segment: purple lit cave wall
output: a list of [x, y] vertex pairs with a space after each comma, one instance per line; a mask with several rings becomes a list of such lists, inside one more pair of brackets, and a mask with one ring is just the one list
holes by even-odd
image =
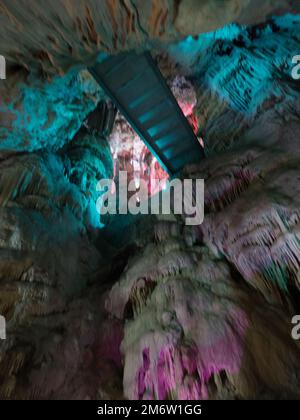
[[[197, 400], [300, 398], [300, 330], [294, 321], [300, 311], [300, 76], [294, 56], [300, 56], [300, 2], [296, 0], [79, 0], [73, 3], [66, 0], [0, 0], [0, 56], [5, 58], [6, 78], [0, 78], [0, 317], [5, 320], [6, 339], [0, 333], [0, 399]], [[172, 177], [111, 97], [89, 70], [99, 64], [104, 53], [113, 57], [133, 51], [138, 54], [149, 53], [178, 105], [205, 157], [185, 166], [175, 175], [180, 179], [204, 179], [204, 219], [201, 225], [189, 226], [181, 214], [107, 214], [100, 217], [97, 207], [101, 194], [96, 186], [101, 179], [117, 180], [120, 171], [127, 171], [128, 182], [148, 181], [150, 197], [157, 194]], [[156, 178], [163, 182], [159, 189], [152, 183]], [[121, 84], [117, 72], [111, 83]]]

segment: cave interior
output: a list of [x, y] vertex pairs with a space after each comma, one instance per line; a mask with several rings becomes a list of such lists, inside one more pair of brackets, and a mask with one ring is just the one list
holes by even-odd
[[[31, 399], [64, 400], [193, 400], [300, 399], [300, 196], [300, 2], [296, 0], [46, 0], [0, 0], [0, 400]], [[201, 224], [187, 224], [186, 214], [175, 210], [178, 200], [171, 196], [171, 211], [143, 214], [139, 192], [145, 184], [147, 207], [153, 197], [162, 198], [174, 180], [204, 181]], [[101, 214], [100, 207], [105, 204], [103, 189], [99, 188], [99, 180], [111, 180], [111, 196], [120, 191], [120, 174], [126, 173], [127, 196], [137, 213], [122, 212], [115, 201], [117, 210]]]

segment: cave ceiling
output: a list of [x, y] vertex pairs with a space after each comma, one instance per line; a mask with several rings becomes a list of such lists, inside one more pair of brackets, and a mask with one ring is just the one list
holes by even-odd
[[[150, 48], [166, 78], [172, 79], [179, 73], [193, 78], [201, 108], [196, 110], [202, 137], [206, 137], [207, 152], [227, 148], [237, 136], [242, 137], [245, 127], [258, 117], [258, 107], [266, 108], [275, 102], [283, 114], [281, 97], [283, 92], [294, 89], [284, 81], [291, 65], [288, 61], [295, 53], [298, 40], [299, 21], [296, 14], [300, 6], [298, 1], [264, 1], [262, 9], [256, 6], [261, 3], [254, 0], [241, 1], [157, 1], [153, 2], [135, 1], [103, 1], [100, 8], [92, 1], [55, 1], [48, 3], [46, 8], [38, 1], [1, 1], [0, 52], [7, 58], [7, 71], [10, 76], [1, 86], [0, 109], [0, 150], [32, 151], [45, 148], [58, 149], [72, 138], [89, 112], [93, 110], [103, 96], [103, 92], [84, 68], [94, 63], [100, 51], [116, 54], [121, 51], [135, 49], [140, 51]], [[235, 122], [235, 133], [227, 124], [232, 118]], [[236, 23], [218, 30], [231, 22]], [[290, 42], [286, 41], [292, 31]], [[254, 26], [242, 26], [247, 23]], [[287, 12], [294, 13], [287, 17]]]

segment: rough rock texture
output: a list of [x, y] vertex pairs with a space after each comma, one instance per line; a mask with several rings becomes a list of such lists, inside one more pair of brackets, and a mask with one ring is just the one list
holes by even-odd
[[[2, 1], [0, 5], [0, 53], [6, 56], [8, 80], [0, 84], [0, 314], [6, 316], [8, 340], [0, 342], [0, 398], [191, 398], [299, 398], [299, 342], [291, 339], [291, 317], [299, 311], [299, 153], [299, 84], [291, 78], [292, 55], [299, 54], [300, 17], [293, 14], [299, 10], [299, 2], [290, 0], [267, 1], [129, 0], [85, 1], [49, 1], [46, 6], [39, 1]], [[103, 230], [96, 209], [98, 179], [113, 177], [113, 161], [107, 139], [111, 131], [118, 132], [122, 124], [109, 103], [103, 101], [103, 93], [83, 67], [94, 62], [101, 51], [114, 52], [131, 48], [151, 50], [168, 82], [176, 80], [173, 93], [196, 106], [190, 116], [199, 137], [203, 138], [207, 160], [186, 170], [184, 176], [205, 178], [205, 221], [199, 228], [185, 228], [180, 218], [140, 217], [111, 217]], [[232, 22], [224, 28], [205, 33]], [[237, 24], [254, 23], [246, 27]]]
[[[34, 151], [46, 148], [57, 150], [72, 139], [81, 126], [83, 121], [90, 112], [94, 110], [97, 104], [103, 97], [103, 93], [89, 73], [85, 70], [79, 72], [71, 71], [63, 77], [56, 77], [50, 82], [41, 82], [38, 78], [29, 86], [21, 84], [13, 88], [5, 89], [5, 83], [0, 85], [0, 150]], [[11, 81], [11, 73], [8, 73], [8, 81]]]
[[[113, 53], [134, 48], [140, 50], [182, 39], [186, 36], [212, 31], [230, 22], [251, 23], [260, 23], [272, 15], [300, 12], [299, 0], [263, 0], [263, 6], [261, 0], [208, 0], [203, 1], [193, 0], [100, 0], [55, 0], [44, 4], [37, 0], [3, 0], [0, 5], [0, 54], [6, 58], [8, 79], [0, 84], [0, 149], [36, 150], [42, 147], [57, 147], [70, 140], [79, 128], [80, 122], [95, 106], [99, 98], [99, 89], [91, 79], [84, 74], [85, 83], [77, 83], [71, 68], [83, 68], [94, 63], [100, 51]], [[53, 82], [48, 85], [45, 80]], [[17, 135], [12, 138], [12, 132]]]
[[[100, 398], [106, 387], [112, 386], [109, 395], [121, 396], [122, 392], [120, 385], [120, 366], [119, 345], [122, 335], [122, 327], [117, 323], [108, 321], [99, 329], [105, 318], [101, 302], [106, 287], [103, 281], [95, 285], [95, 279], [108, 278], [109, 268], [103, 270], [104, 260], [89, 238], [95, 226], [99, 226], [100, 222], [95, 203], [97, 198], [94, 184], [100, 177], [112, 177], [112, 164], [108, 143], [103, 134], [105, 127], [101, 122], [101, 117], [107, 105], [102, 104], [89, 116], [85, 125], [69, 144], [67, 149], [54, 154], [49, 152], [2, 154], [0, 165], [0, 247], [0, 314], [6, 318], [8, 339], [0, 342], [0, 398]], [[93, 126], [95, 111], [101, 126]], [[103, 374], [99, 379], [97, 369], [102, 370]], [[112, 352], [106, 347], [111, 340]], [[111, 378], [112, 372], [118, 372]], [[112, 369], [107, 368], [112, 362]], [[103, 379], [104, 385], [99, 387]]]
[[246, 284], [243, 279], [223, 257], [218, 257], [202, 244], [200, 229], [196, 228], [191, 229], [178, 223], [162, 221], [155, 225], [153, 239], [130, 260], [118, 283], [112, 289], [106, 303], [106, 308], [118, 318], [126, 321], [122, 350], [125, 355], [123, 384], [125, 396], [131, 399], [169, 399], [238, 398], [299, 397], [299, 377], [297, 373], [299, 362], [299, 346], [290, 338], [288, 310], [277, 307], [268, 306], [264, 297]]
[[[189, 75], [197, 91], [197, 103], [195, 111], [198, 120], [199, 134], [204, 140], [206, 155], [214, 155], [223, 150], [245, 145], [250, 142], [259, 145], [274, 145], [284, 139], [287, 126], [292, 122], [298, 120], [299, 110], [299, 85], [292, 77], [292, 57], [298, 54], [300, 41], [299, 32], [300, 25], [299, 16], [287, 15], [280, 18], [271, 18], [262, 24], [245, 27], [233, 24], [209, 34], [201, 34], [197, 37], [189, 37], [178, 43], [159, 50], [158, 61], [166, 78], [176, 74]], [[293, 131], [292, 136], [297, 136]]]
[[1, 53], [9, 60], [11, 65], [18, 66], [32, 72], [31, 64], [39, 71], [47, 75], [59, 74], [75, 64], [86, 64], [94, 60], [99, 51], [117, 52], [132, 48], [138, 48], [148, 42], [177, 40], [185, 36], [211, 31], [231, 22], [252, 23], [264, 20], [268, 15], [300, 10], [298, 2], [289, 0], [266, 0], [261, 9], [261, 2], [256, 0], [228, 0], [224, 1], [214, 0], [209, 1], [187, 0], [153, 0], [145, 2], [144, 0], [105, 0], [100, 3], [96, 0], [78, 0], [74, 1], [56, 0], [43, 4], [36, 0], [4, 0], [1, 4], [1, 23], [0, 36], [2, 49]]
[[206, 181], [206, 216], [202, 227], [205, 243], [210, 244], [212, 249], [216, 249], [231, 262], [250, 285], [260, 290], [269, 302], [280, 302], [284, 305], [288, 304], [289, 298], [298, 300], [299, 294], [299, 266], [300, 262], [299, 235], [299, 195], [295, 181], [298, 177], [299, 157], [296, 146], [293, 150], [277, 150], [272, 153], [262, 148], [254, 148], [234, 153], [223, 154], [221, 159], [213, 159], [213, 167], [209, 158], [204, 165], [192, 174], [196, 177], [204, 177]]

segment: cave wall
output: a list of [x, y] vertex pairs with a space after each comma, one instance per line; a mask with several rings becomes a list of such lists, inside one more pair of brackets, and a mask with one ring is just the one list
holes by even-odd
[[[98, 399], [121, 398], [188, 398], [192, 399], [261, 398], [299, 398], [299, 343], [291, 338], [291, 317], [299, 310], [299, 217], [298, 188], [299, 86], [291, 77], [291, 57], [298, 53], [300, 24], [297, 1], [181, 1], [104, 1], [100, 9], [93, 0], [73, 2], [56, 0], [44, 7], [37, 1], [3, 1], [0, 6], [0, 52], [7, 57], [9, 77], [0, 87], [0, 313], [6, 316], [8, 339], [0, 342], [0, 398]], [[197, 94], [192, 114], [198, 136], [202, 138], [207, 158], [200, 164], [186, 168], [183, 177], [205, 179], [205, 220], [200, 227], [188, 229], [180, 218], [141, 217], [137, 219], [113, 217], [101, 222], [96, 209], [98, 179], [113, 177], [113, 164], [108, 139], [110, 132], [121, 130], [102, 91], [84, 68], [95, 61], [100, 51], [114, 53], [131, 48], [142, 50], [149, 47], [170, 86], [177, 76], [189, 82]], [[179, 86], [176, 94], [189, 102], [187, 89]]]
[[[104, 311], [103, 295], [106, 289], [110, 271], [107, 262], [93, 243], [93, 232], [102, 224], [95, 205], [99, 195], [95, 189], [99, 178], [110, 178], [113, 173], [113, 164], [106, 135], [110, 119], [110, 110], [103, 101], [88, 117], [84, 124], [66, 148], [57, 151], [15, 152], [2, 152], [0, 167], [0, 224], [1, 228], [0, 275], [0, 314], [6, 318], [7, 339], [0, 342], [0, 399], [32, 399], [40, 398], [69, 399], [102, 398], [106, 396], [105, 389], [110, 390], [109, 395], [122, 396], [119, 345], [122, 336], [122, 326], [117, 322], [107, 320]], [[111, 351], [106, 347], [111, 340]], [[102, 371], [101, 377], [97, 373], [98, 369]]]
[[299, 345], [290, 337], [289, 312], [285, 306], [267, 304], [268, 295], [259, 293], [252, 285], [248, 285], [229, 259], [215, 253], [206, 246], [199, 228], [188, 227], [178, 221], [161, 220], [155, 222], [153, 234], [145, 246], [140, 248], [130, 260], [119, 280], [113, 287], [106, 300], [106, 309], [124, 323], [124, 339], [121, 346], [124, 357], [124, 372], [123, 387], [125, 396], [131, 399], [240, 399], [299, 398], [299, 378], [297, 372], [299, 364]]

